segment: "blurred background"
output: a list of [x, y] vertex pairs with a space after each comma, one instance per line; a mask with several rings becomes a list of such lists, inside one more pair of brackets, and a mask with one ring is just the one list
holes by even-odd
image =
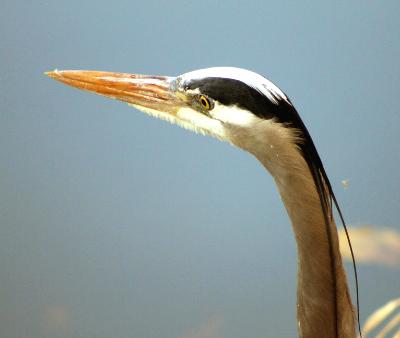
[[[399, 175], [400, 75], [400, 4], [397, 0], [375, 1], [116, 1], [3, 1], [0, 16], [0, 336], [8, 338], [93, 337], [186, 338], [295, 337], [296, 251], [290, 223], [271, 178], [251, 156], [217, 140], [197, 135], [149, 117], [124, 104], [61, 85], [44, 76], [42, 72], [55, 69], [90, 69], [165, 75], [176, 75], [195, 69], [213, 66], [235, 66], [250, 69], [268, 77], [288, 94], [311, 132], [349, 225], [372, 224], [376, 232], [388, 228], [399, 233], [400, 187]], [[394, 252], [394, 263], [385, 264], [385, 259], [359, 262], [359, 271], [362, 322], [375, 309], [400, 294], [399, 257]], [[353, 284], [351, 265], [347, 263], [349, 281]]]

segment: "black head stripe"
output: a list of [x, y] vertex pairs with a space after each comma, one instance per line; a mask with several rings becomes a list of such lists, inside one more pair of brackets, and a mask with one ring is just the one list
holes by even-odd
[[185, 89], [199, 89], [201, 93], [206, 95], [226, 106], [236, 105], [241, 108], [248, 110], [260, 118], [269, 119], [275, 116], [275, 112], [277, 105], [273, 103], [263, 94], [254, 88], [241, 81], [233, 79], [210, 77], [191, 81], [185, 85]]
[[298, 114], [289, 99], [284, 99], [277, 97], [275, 93], [270, 92], [271, 96], [275, 98], [273, 102], [266, 95], [256, 88], [249, 85], [239, 80], [226, 78], [210, 77], [205, 78], [192, 80], [184, 85], [184, 88], [192, 90], [199, 89], [200, 92], [227, 106], [235, 105], [251, 112], [258, 117], [264, 119], [268, 119], [275, 118], [278, 122], [290, 124], [294, 127], [300, 129], [304, 127]]

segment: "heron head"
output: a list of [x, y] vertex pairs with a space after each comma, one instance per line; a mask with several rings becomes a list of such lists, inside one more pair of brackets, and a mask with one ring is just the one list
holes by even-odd
[[250, 71], [238, 68], [228, 67], [215, 67], [189, 72], [176, 77], [93, 71], [62, 71], [56, 70], [45, 74], [59, 81], [80, 89], [123, 101], [152, 116], [169, 121], [187, 129], [232, 143], [251, 152], [255, 151], [251, 148], [258, 142], [253, 138], [259, 136], [258, 128], [264, 127], [267, 122], [290, 122], [285, 114], [285, 109], [292, 106], [289, 100], [283, 92], [271, 82], [262, 76]]

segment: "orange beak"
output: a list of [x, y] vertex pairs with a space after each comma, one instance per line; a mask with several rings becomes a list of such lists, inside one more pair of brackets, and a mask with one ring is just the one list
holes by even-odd
[[54, 70], [54, 71], [44, 73], [54, 79], [73, 87], [122, 101], [143, 108], [152, 109], [157, 111], [175, 115], [178, 109], [188, 105], [182, 96], [177, 94], [175, 77], [157, 76], [97, 71], [67, 70], [62, 71]]

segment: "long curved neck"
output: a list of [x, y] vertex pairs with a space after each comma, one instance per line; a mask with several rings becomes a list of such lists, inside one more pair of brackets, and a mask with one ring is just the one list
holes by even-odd
[[310, 170], [299, 149], [296, 145], [297, 135], [289, 128], [270, 121], [255, 125], [251, 134], [232, 133], [232, 140], [239, 146], [255, 155], [271, 174], [274, 178], [291, 221], [297, 244], [298, 254], [297, 318], [299, 335], [303, 338], [313, 338], [317, 337], [332, 338], [350, 338], [355, 337], [355, 319], [339, 248], [338, 238], [335, 221], [331, 217], [327, 226], [317, 191]]
[[354, 318], [353, 310], [347, 287], [346, 277], [341, 258], [336, 227], [332, 218], [328, 228], [326, 227], [320, 201], [312, 178], [307, 169], [293, 168], [292, 173], [274, 177], [290, 218], [297, 243], [298, 257], [297, 313], [300, 337], [339, 337], [344, 338], [355, 337]]

